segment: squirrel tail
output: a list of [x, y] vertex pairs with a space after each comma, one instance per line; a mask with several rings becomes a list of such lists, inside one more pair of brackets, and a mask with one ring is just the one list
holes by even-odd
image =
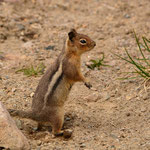
[[27, 118], [34, 119], [32, 118], [33, 114], [32, 116], [32, 111], [26, 111], [20, 110], [8, 109], [8, 111], [11, 115], [12, 116], [18, 116], [22, 118]]

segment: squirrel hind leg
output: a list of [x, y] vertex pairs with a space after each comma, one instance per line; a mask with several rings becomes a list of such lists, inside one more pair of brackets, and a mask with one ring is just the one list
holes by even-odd
[[54, 136], [62, 136], [63, 134], [62, 128], [63, 124], [63, 123], [62, 119], [60, 119], [56, 118], [55, 122], [52, 123], [52, 132]]
[[62, 128], [63, 126], [64, 118], [63, 114], [59, 115], [61, 114], [57, 115], [57, 114], [53, 116], [53, 121], [51, 123], [52, 128], [52, 132], [54, 136], [62, 136], [63, 134]]

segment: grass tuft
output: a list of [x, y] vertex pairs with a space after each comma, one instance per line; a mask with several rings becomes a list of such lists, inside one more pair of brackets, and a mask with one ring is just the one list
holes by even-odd
[[104, 57], [104, 53], [102, 53], [102, 58], [95, 60], [93, 59], [89, 61], [93, 63], [87, 65], [87, 67], [93, 70], [96, 68], [99, 70], [100, 68], [100, 66], [108, 66], [110, 65], [106, 65], [104, 61], [105, 55]]
[[[134, 33], [134, 38], [135, 36], [136, 43], [138, 47], [138, 51], [140, 52], [140, 57], [142, 58], [135, 58], [129, 54], [131, 53], [127, 52], [129, 51], [125, 49], [125, 51], [128, 57], [127, 59], [120, 56], [121, 55], [114, 54], [118, 57], [134, 66], [135, 71], [134, 72], [130, 72], [130, 73], [135, 74], [139, 75], [134, 77], [128, 78], [123, 78], [126, 79], [132, 79], [130, 78], [134, 79], [138, 77], [142, 77], [146, 79], [150, 79], [150, 59], [146, 57], [148, 57], [148, 56], [144, 54], [147, 50], [148, 54], [150, 51], [150, 39], [149, 41], [146, 37], [142, 37], [142, 41], [141, 43], [135, 32]], [[122, 77], [121, 79], [123, 79]]]
[[44, 73], [45, 65], [42, 63], [37, 66], [35, 67], [34, 68], [32, 64], [31, 67], [23, 68], [16, 71], [16, 73], [21, 72], [25, 73], [23, 74], [29, 77], [32, 76], [36, 76], [40, 74], [43, 74]]

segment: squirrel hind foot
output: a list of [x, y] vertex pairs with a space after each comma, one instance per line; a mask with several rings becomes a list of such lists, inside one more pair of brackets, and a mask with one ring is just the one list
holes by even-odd
[[63, 136], [63, 131], [62, 130], [56, 133], [53, 133], [52, 138]]

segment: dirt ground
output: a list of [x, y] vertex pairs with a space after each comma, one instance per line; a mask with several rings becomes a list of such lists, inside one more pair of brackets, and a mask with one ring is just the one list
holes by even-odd
[[[81, 83], [76, 83], [72, 89], [68, 99], [65, 105], [65, 109], [66, 115], [64, 128], [68, 128], [73, 130], [73, 134], [71, 138], [67, 140], [63, 138], [53, 138], [52, 133], [48, 131], [46, 127], [40, 132], [36, 132], [36, 123], [28, 119], [14, 118], [17, 124], [29, 141], [33, 150], [115, 150], [150, 150], [150, 91], [147, 87], [147, 92], [144, 88], [144, 80], [139, 78], [132, 80], [119, 80], [117, 79], [126, 76], [125, 72], [129, 72], [133, 71], [133, 67], [126, 62], [117, 58], [112, 52], [127, 58], [124, 48], [125, 46], [133, 56], [137, 55], [137, 46], [132, 32], [134, 29], [139, 37], [146, 35], [147, 38], [150, 38], [150, 0], [110, 0], [88, 0], [84, 1], [78, 0], [49, 0], [45, 1], [27, 0], [21, 1], [8, 0], [9, 2], [0, 2], [0, 100], [4, 103], [7, 108], [20, 109], [26, 110], [30, 108], [33, 94], [41, 76], [34, 77], [27, 77], [22, 72], [16, 73], [17, 70], [27, 66], [36, 65], [43, 63], [47, 68], [58, 56], [63, 46], [63, 41], [67, 36], [68, 31], [72, 28], [76, 28], [76, 31], [89, 35], [98, 45], [91, 51], [83, 55], [82, 60], [82, 72], [91, 79], [93, 88], [89, 89]], [[86, 65], [91, 59], [96, 59], [100, 58], [103, 51], [105, 55], [105, 61], [111, 67], [103, 67], [93, 70], [88, 69]], [[49, 46], [48, 50], [45, 48]]]

